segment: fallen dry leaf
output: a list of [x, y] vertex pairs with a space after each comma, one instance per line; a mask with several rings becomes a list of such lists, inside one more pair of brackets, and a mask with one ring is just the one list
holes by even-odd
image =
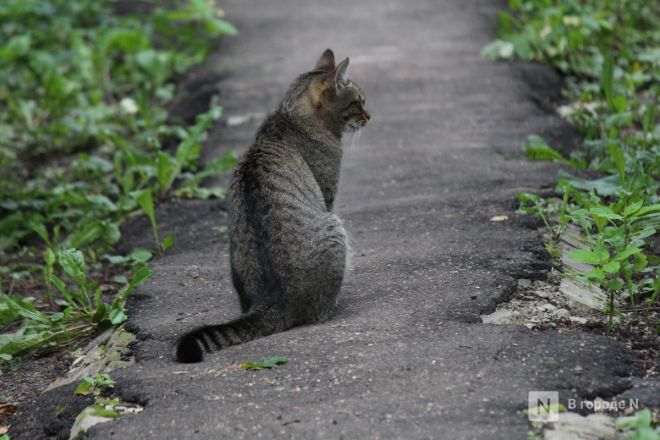
[[6, 434], [9, 430], [10, 429], [10, 425], [6, 425], [4, 426], [0, 426], [0, 435]]
[[[7, 417], [11, 415], [15, 412], [17, 408], [14, 404], [10, 403], [4, 403], [0, 404], [0, 420], [2, 420]], [[0, 435], [2, 434], [0, 431]]]

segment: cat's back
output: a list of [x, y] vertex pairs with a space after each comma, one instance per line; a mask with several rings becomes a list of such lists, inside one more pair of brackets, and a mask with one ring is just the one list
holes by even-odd
[[286, 205], [287, 209], [323, 209], [323, 196], [312, 172], [296, 145], [300, 140], [294, 135], [276, 130], [271, 121], [266, 120], [260, 129], [255, 141], [235, 167], [231, 187], [232, 209], [236, 211], [248, 211], [254, 213], [258, 208], [269, 210]]
[[291, 165], [302, 165], [303, 159], [294, 147], [295, 135], [292, 135], [290, 125], [281, 115], [276, 111], [269, 115], [259, 128], [255, 137], [255, 141], [235, 167], [233, 184], [245, 184], [256, 178], [257, 182], [251, 183], [261, 183], [266, 179], [275, 179], [291, 172]]

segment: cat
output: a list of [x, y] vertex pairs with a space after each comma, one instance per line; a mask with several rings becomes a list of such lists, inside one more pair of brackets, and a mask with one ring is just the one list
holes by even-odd
[[285, 330], [297, 326], [326, 320], [332, 315], [345, 273], [347, 254], [346, 234], [340, 219], [332, 210], [337, 190], [342, 153], [341, 139], [345, 133], [360, 130], [371, 117], [366, 107], [364, 94], [358, 85], [348, 79], [349, 57], [336, 65], [332, 50], [326, 49], [312, 70], [299, 76], [290, 86], [279, 106], [269, 114], [258, 130], [253, 144], [235, 167], [231, 184], [229, 229], [231, 274], [233, 284], [238, 294], [243, 315], [227, 323], [199, 327], [182, 335], [177, 342], [176, 358], [179, 362], [190, 363], [202, 361], [204, 351], [208, 352]]

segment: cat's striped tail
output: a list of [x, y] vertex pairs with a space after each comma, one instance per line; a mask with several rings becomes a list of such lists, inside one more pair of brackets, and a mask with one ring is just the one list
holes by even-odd
[[224, 324], [203, 326], [186, 333], [178, 339], [176, 350], [176, 361], [183, 363], [193, 363], [203, 361], [203, 351], [210, 353], [227, 347], [245, 342], [274, 333], [283, 331], [288, 328], [283, 319], [265, 311], [251, 311], [234, 320]]

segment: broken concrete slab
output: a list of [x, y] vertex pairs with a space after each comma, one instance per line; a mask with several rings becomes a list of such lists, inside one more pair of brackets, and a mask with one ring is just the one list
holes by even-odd
[[91, 427], [114, 420], [119, 417], [139, 414], [144, 409], [141, 405], [123, 402], [119, 400], [115, 399], [97, 398], [94, 404], [87, 407], [77, 416], [70, 433], [69, 440], [74, 440], [78, 438], [84, 438], [84, 436]]
[[130, 345], [136, 340], [134, 335], [126, 330], [122, 327], [112, 328], [102, 333], [88, 344], [84, 350], [84, 353], [75, 360], [66, 376], [55, 381], [49, 385], [46, 391], [62, 386], [82, 381], [86, 377], [94, 377], [98, 374], [112, 371], [118, 368], [122, 368], [130, 364], [133, 360], [130, 353]]
[[576, 310], [595, 311], [600, 311], [604, 309], [606, 305], [605, 295], [603, 291], [596, 286], [588, 286], [576, 279], [562, 278], [559, 291], [567, 300], [569, 308]]
[[617, 431], [616, 425], [613, 419], [603, 414], [592, 414], [585, 416], [575, 413], [565, 412], [559, 414], [559, 420], [548, 425], [543, 431], [543, 440], [616, 440], [620, 438]]

